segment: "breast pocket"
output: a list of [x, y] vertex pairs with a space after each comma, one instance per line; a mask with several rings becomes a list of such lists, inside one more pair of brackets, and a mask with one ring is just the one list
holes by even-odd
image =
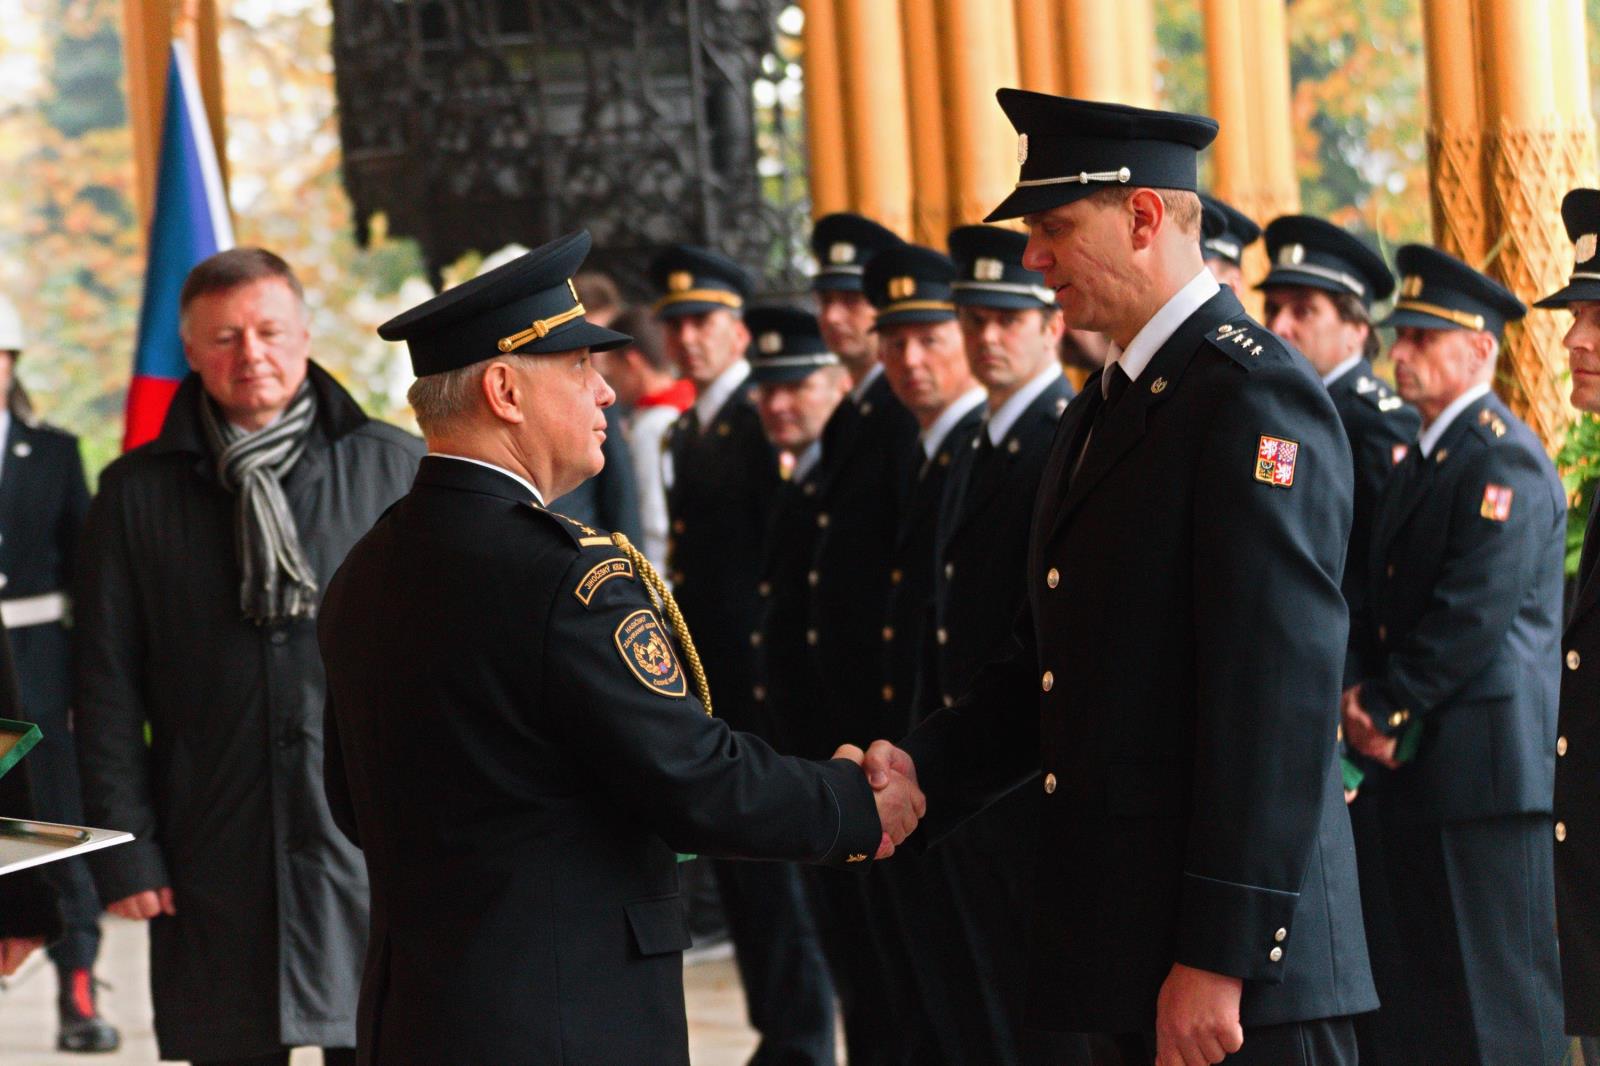
[[630, 901], [623, 904], [637, 949], [643, 957], [685, 951], [691, 942], [681, 895], [674, 895]]

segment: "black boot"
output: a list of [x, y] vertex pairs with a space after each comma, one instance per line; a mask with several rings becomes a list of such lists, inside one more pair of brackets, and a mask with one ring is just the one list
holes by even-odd
[[58, 1050], [66, 1052], [90, 1052], [95, 1053], [116, 1051], [120, 1044], [120, 1032], [99, 1015], [95, 995], [95, 980], [89, 968], [59, 970], [60, 986], [58, 1001], [60, 1024], [57, 1044]]

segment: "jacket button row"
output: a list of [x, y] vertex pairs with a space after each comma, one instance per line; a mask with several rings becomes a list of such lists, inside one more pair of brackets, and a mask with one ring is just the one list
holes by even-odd
[[938, 645], [943, 646], [947, 644], [949, 637], [946, 627], [939, 627], [936, 632], [936, 640]]
[[1274, 963], [1280, 962], [1284, 954], [1282, 947], [1273, 947], [1269, 954], [1269, 960]]
[[1566, 654], [1565, 658], [1565, 662], [1568, 669], [1576, 671], [1581, 666], [1581, 657], [1579, 653], [1576, 649], [1569, 649]]
[[1568, 739], [1564, 736], [1560, 736], [1557, 741], [1556, 748], [1556, 752], [1558, 756], [1566, 756], [1568, 749]]
[[1287, 932], [1286, 928], [1279, 928], [1274, 934], [1274, 942], [1281, 943], [1287, 938]]
[[1041, 684], [1042, 690], [1047, 693], [1052, 690], [1054, 682], [1053, 672], [1047, 670], [1042, 674]]
[[809, 586], [814, 588], [818, 586], [820, 579], [819, 571], [815, 570], [810, 570], [807, 574], [807, 581]]
[[1060, 574], [1057, 568], [1053, 567], [1048, 570], [1046, 577], [1047, 588], [1054, 589], [1058, 587], [1060, 580]]
[[1043, 780], [1043, 786], [1046, 794], [1053, 794], [1057, 786], [1057, 777], [1052, 773], [1047, 773]]
[[1554, 830], [1555, 838], [1558, 843], [1566, 841], [1567, 833], [1565, 823], [1561, 821], [1557, 821], [1554, 826]]
[[806, 633], [806, 640], [808, 645], [815, 646], [818, 642], [818, 632], [814, 629], [808, 629]]

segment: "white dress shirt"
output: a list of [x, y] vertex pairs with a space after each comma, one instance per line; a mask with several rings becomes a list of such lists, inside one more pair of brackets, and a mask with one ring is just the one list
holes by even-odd
[[1131, 381], [1136, 381], [1154, 356], [1185, 320], [1220, 291], [1219, 285], [1207, 268], [1203, 268], [1193, 279], [1175, 293], [1138, 332], [1124, 351], [1113, 343], [1109, 352], [1105, 371], [1101, 378], [1102, 394], [1108, 396], [1111, 364], [1118, 364]]
[[700, 433], [708, 430], [717, 413], [732, 394], [749, 376], [751, 367], [745, 359], [739, 359], [725, 370], [699, 393], [693, 405], [699, 421]]
[[500, 465], [476, 458], [435, 452], [429, 452], [429, 456], [471, 463], [495, 471], [517, 482], [529, 490], [541, 506], [546, 505], [542, 495], [536, 486], [526, 478]]
[[1469, 388], [1443, 410], [1437, 418], [1420, 433], [1419, 440], [1419, 447], [1424, 458], [1430, 457], [1432, 451], [1454, 420], [1468, 407], [1490, 391], [1490, 384], [1484, 383]]
[[849, 399], [859, 406], [868, 390], [884, 372], [882, 363], [877, 361], [854, 387], [850, 390]]
[[920, 436], [925, 456], [929, 460], [933, 459], [944, 439], [957, 422], [976, 407], [985, 401], [986, 393], [981, 387], [976, 386], [954, 400]]
[[1062, 369], [1053, 359], [1050, 365], [1025, 384], [996, 410], [991, 411], [987, 420], [987, 432], [992, 445], [998, 446], [1021, 415], [1041, 393], [1062, 376]]
[[1344, 360], [1322, 377], [1323, 384], [1328, 387], [1358, 366], [1364, 358], [1360, 352]]
[[820, 439], [807, 446], [796, 458], [790, 476], [791, 480], [796, 483], [802, 482], [816, 466], [822, 456], [822, 445]]

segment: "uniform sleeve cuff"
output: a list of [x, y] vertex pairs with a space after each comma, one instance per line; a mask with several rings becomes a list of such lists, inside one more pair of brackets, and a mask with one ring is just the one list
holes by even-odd
[[816, 860], [818, 864], [838, 867], [865, 868], [871, 864], [882, 839], [882, 827], [878, 817], [875, 795], [860, 766], [847, 759], [834, 759], [824, 764], [824, 779], [838, 806], [838, 832], [831, 848]]
[[171, 880], [158, 844], [146, 839], [136, 839], [123, 845], [92, 853], [85, 857], [89, 863], [100, 898], [108, 904], [142, 892], [170, 886]]
[[1299, 894], [1214, 879], [1186, 872], [1183, 879], [1179, 939], [1176, 961], [1195, 968], [1254, 981], [1280, 984], [1291, 947], [1292, 920]]
[[1391, 693], [1386, 685], [1380, 682], [1367, 682], [1362, 685], [1360, 699], [1362, 707], [1368, 714], [1377, 730], [1385, 735], [1394, 735], [1412, 720], [1413, 712]]

